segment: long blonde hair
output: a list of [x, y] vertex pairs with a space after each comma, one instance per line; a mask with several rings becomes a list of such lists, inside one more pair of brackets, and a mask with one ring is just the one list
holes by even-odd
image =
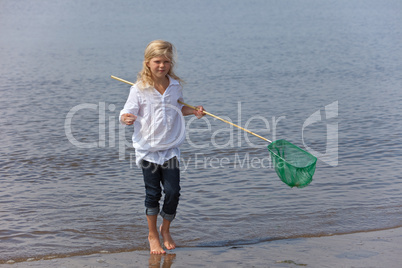
[[176, 50], [174, 46], [169, 42], [162, 40], [154, 40], [148, 44], [145, 50], [144, 55], [143, 67], [141, 71], [137, 74], [137, 81], [143, 89], [148, 86], [154, 86], [154, 82], [152, 79], [150, 68], [146, 65], [151, 61], [152, 58], [164, 56], [171, 61], [171, 67], [168, 73], [169, 76], [178, 81], [182, 84], [184, 81], [177, 76], [174, 72], [175, 61], [176, 55]]

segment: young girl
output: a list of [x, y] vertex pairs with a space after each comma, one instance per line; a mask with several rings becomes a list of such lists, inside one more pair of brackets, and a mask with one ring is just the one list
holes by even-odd
[[[204, 115], [202, 106], [198, 106], [198, 111], [179, 104], [178, 100], [183, 100], [181, 80], [173, 71], [174, 64], [175, 50], [171, 43], [160, 40], [155, 40], [148, 44], [144, 54], [143, 69], [138, 75], [137, 83], [131, 87], [129, 96], [120, 115], [120, 121], [127, 125], [134, 125], [134, 132], [132, 138], [136, 156], [136, 164], [142, 168], [144, 179], [146, 196], [145, 200], [146, 214], [149, 231], [150, 254], [166, 254], [160, 242], [157, 226], [157, 219], [159, 212], [163, 219], [163, 222], [159, 229], [163, 239], [165, 248], [169, 250], [174, 249], [176, 245], [170, 234], [170, 224], [175, 217], [180, 195], [180, 176], [179, 167], [180, 153], [179, 146], [183, 143], [185, 136], [185, 126], [183, 116], [194, 114], [198, 119]], [[161, 185], [165, 194], [163, 206], [160, 211], [159, 204], [162, 189]]]

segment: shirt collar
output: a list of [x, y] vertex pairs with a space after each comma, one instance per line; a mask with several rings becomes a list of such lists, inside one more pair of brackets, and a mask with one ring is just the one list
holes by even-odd
[[[170, 76], [168, 74], [167, 76], [169, 79], [169, 86], [174, 85], [180, 85], [180, 83], [176, 80]], [[148, 84], [145, 84], [145, 86], [142, 82], [138, 84], [138, 87], [141, 89], [145, 89], [154, 88]]]
[[169, 79], [169, 85], [179, 85], [180, 83], [176, 80], [171, 77], [172, 76], [167, 75]]

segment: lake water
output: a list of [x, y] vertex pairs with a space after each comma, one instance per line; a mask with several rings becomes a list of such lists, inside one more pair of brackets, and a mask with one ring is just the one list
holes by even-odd
[[179, 54], [176, 72], [186, 81], [184, 92], [186, 102], [195, 105], [201, 104], [210, 112], [243, 126], [269, 139], [285, 139], [319, 156], [313, 183], [302, 189], [290, 188], [280, 181], [271, 166], [266, 142], [207, 116], [200, 120], [186, 117], [187, 137], [182, 149], [182, 195], [176, 220], [172, 223], [172, 233], [178, 245], [183, 247], [240, 245], [290, 237], [313, 236], [389, 228], [402, 226], [402, 89], [402, 2], [396, 1], [196, 1], [49, 1], [6, 0], [0, 2], [0, 237], [0, 261], [87, 254], [103, 251], [121, 252], [148, 248], [146, 220], [144, 214], [144, 191], [141, 171], [134, 164], [134, 151], [130, 146], [131, 127], [119, 127], [118, 115], [128, 95], [129, 86], [109, 77], [115, 75], [134, 82], [140, 69], [145, 46], [154, 39], [164, 39], [175, 43]]

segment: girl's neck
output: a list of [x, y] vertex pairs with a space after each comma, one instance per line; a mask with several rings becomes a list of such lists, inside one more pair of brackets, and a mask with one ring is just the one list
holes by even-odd
[[166, 76], [162, 78], [153, 78], [154, 84], [155, 89], [161, 94], [163, 95], [165, 91], [169, 85], [169, 78]]

